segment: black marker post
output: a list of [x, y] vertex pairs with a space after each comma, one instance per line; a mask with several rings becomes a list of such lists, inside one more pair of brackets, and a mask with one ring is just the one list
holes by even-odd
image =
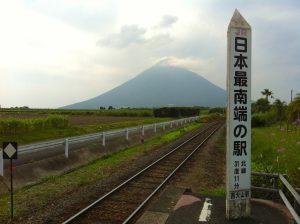
[[17, 143], [18, 142], [3, 142], [3, 159], [9, 159], [10, 161], [10, 170], [11, 188], [11, 221], [13, 218], [13, 168], [12, 170], [13, 159], [17, 159], [18, 150]]

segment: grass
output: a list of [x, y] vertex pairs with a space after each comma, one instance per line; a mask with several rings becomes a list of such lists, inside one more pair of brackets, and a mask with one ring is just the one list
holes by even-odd
[[201, 189], [201, 194], [203, 194], [209, 196], [224, 197], [226, 196], [226, 191], [225, 187], [219, 187], [215, 188], [209, 188]]
[[124, 121], [117, 122], [106, 124], [85, 125], [71, 126], [67, 126], [62, 128], [46, 127], [48, 128], [35, 129], [21, 133], [17, 133], [13, 132], [9, 134], [2, 134], [0, 137], [0, 141], [16, 141], [20, 144], [26, 144], [46, 140], [61, 138], [79, 135], [98, 132], [127, 127], [153, 123], [167, 121], [171, 118], [151, 118], [141, 118], [140, 120]]
[[[288, 131], [290, 132], [280, 130], [278, 125], [274, 125], [269, 127], [252, 128], [252, 171], [275, 173], [284, 173], [288, 175], [288, 179], [292, 186], [296, 187], [300, 187], [300, 131]], [[198, 190], [202, 193], [206, 195], [217, 196], [226, 196], [226, 187], [221, 187], [213, 188], [209, 188], [205, 188]], [[269, 185], [273, 184], [269, 181], [265, 182], [259, 178], [252, 178], [252, 181]], [[225, 145], [218, 145], [217, 149], [221, 149], [225, 147]], [[257, 195], [266, 197], [264, 196], [267, 194], [263, 193]], [[269, 195], [272, 197], [272, 194]]]
[[252, 128], [252, 170], [257, 171], [286, 173], [288, 176], [290, 182], [296, 187], [300, 187], [300, 131], [289, 131], [289, 132], [280, 130], [278, 126], [275, 125], [270, 127], [256, 128]]
[[[147, 141], [143, 144], [128, 148], [93, 161], [86, 165], [82, 166], [62, 175], [44, 178], [41, 182], [35, 185], [25, 187], [18, 190], [15, 193], [14, 199], [15, 203], [15, 217], [30, 213], [42, 208], [49, 203], [55, 203], [55, 201], [71, 192], [78, 190], [78, 187], [96, 182], [105, 178], [119, 171], [124, 164], [128, 164], [133, 160], [139, 156], [142, 156], [144, 152], [148, 151], [152, 148], [161, 144], [174, 140], [188, 132], [200, 127], [203, 124], [191, 124], [185, 128], [181, 128], [163, 135]], [[0, 195], [0, 223], [9, 220], [10, 210], [10, 206], [9, 204], [10, 198], [9, 194]]]

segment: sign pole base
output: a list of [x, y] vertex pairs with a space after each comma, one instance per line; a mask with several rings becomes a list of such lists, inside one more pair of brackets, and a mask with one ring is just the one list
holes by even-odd
[[11, 186], [11, 220], [13, 220], [13, 173], [12, 164], [12, 162], [13, 164], [12, 159], [10, 159], [10, 172]]
[[250, 200], [248, 197], [247, 199], [233, 200], [226, 200], [226, 218], [230, 220], [233, 219], [243, 218], [250, 217], [251, 213], [251, 205]]

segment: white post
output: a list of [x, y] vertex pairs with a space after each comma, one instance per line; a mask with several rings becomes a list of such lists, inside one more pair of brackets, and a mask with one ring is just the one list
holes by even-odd
[[251, 194], [251, 107], [251, 27], [239, 12], [236, 9], [228, 27], [227, 36], [228, 40], [227, 57], [227, 154], [226, 203], [226, 215], [227, 219], [235, 219], [243, 217], [249, 217], [251, 212], [250, 202]]
[[156, 133], [157, 129], [156, 124], [154, 124], [154, 133]]
[[3, 156], [3, 152], [4, 151], [0, 150], [0, 176], [4, 176], [4, 163]]
[[102, 145], [105, 146], [105, 132], [103, 132], [102, 135]]
[[174, 127], [173, 126], [173, 122], [171, 120], [170, 124], [170, 128]]
[[163, 123], [163, 129], [165, 132], [165, 123]]
[[129, 130], [130, 129], [126, 128], [126, 140], [129, 140]]
[[65, 146], [65, 157], [68, 158], [69, 156], [69, 148], [68, 139], [65, 139], [65, 144], [64, 142]]
[[142, 136], [146, 135], [145, 134], [145, 128], [146, 127], [142, 126]]

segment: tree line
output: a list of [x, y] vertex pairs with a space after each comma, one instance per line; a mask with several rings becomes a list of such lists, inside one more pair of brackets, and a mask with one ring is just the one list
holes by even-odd
[[279, 100], [281, 99], [276, 98], [272, 104], [269, 100], [269, 98], [273, 98], [274, 93], [270, 89], [265, 89], [260, 93], [264, 96], [252, 104], [252, 126], [255, 127], [270, 125], [270, 124], [278, 122], [281, 124], [285, 121], [287, 124], [291, 123], [300, 125], [300, 93], [297, 93], [296, 95], [289, 104], [284, 101]]

